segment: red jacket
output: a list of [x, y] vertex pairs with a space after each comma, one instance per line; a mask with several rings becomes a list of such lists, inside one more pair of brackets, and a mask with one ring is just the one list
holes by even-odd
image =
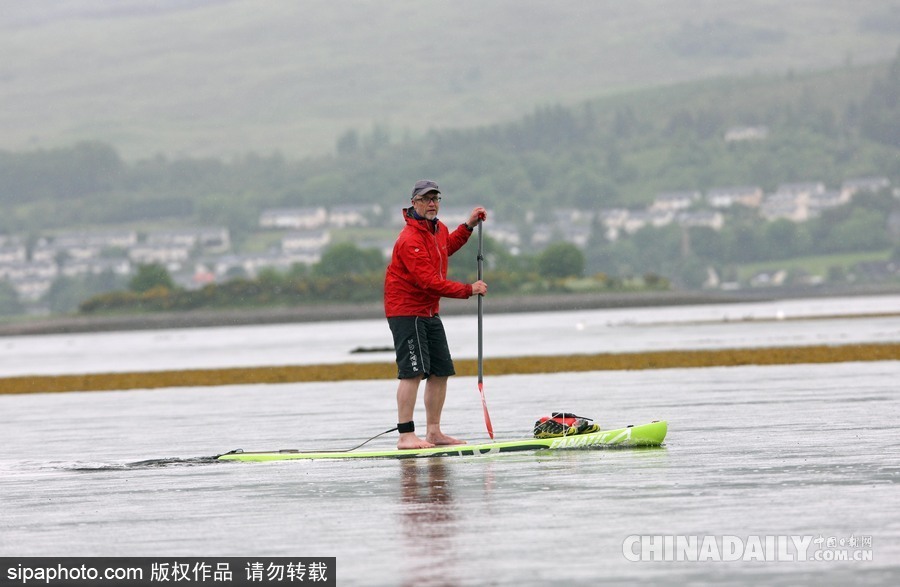
[[413, 217], [409, 208], [403, 212], [406, 223], [394, 246], [391, 261], [386, 272], [384, 288], [385, 313], [387, 317], [404, 316], [416, 316], [431, 317], [439, 312], [440, 297], [467, 298], [472, 296], [472, 285], [447, 280], [448, 258], [468, 241], [472, 231], [462, 224], [451, 233], [441, 221], [434, 223], [424, 219], [420, 220]]

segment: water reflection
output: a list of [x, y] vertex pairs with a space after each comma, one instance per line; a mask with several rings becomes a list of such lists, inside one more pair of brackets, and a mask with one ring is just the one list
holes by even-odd
[[454, 552], [453, 543], [458, 534], [457, 511], [453, 495], [451, 470], [445, 459], [413, 459], [400, 461], [401, 469], [401, 489], [400, 493], [404, 547], [408, 554], [404, 585], [457, 585], [458, 555]]

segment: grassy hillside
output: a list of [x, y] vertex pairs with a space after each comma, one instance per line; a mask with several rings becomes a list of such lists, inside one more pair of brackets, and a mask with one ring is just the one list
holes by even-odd
[[472, 126], [519, 118], [541, 104], [572, 104], [637, 88], [724, 75], [801, 72], [888, 60], [895, 54], [900, 26], [900, 2], [882, 0], [783, 2], [776, 0], [637, 0], [626, 2], [510, 0], [445, 2], [332, 0], [278, 1], [144, 0], [125, 3], [81, 0], [7, 3], [0, 15], [0, 149], [16, 150], [53, 147], [81, 140], [105, 140], [131, 160], [161, 152], [178, 157], [281, 151], [290, 157], [333, 152], [336, 139], [350, 128], [366, 133], [377, 123], [395, 138], [423, 135], [428, 129]]
[[[871, 103], [874, 87], [886, 98], [900, 92], [900, 76], [895, 72], [892, 91], [885, 88], [890, 70], [900, 71], [900, 56], [890, 65], [839, 68], [830, 72], [706, 80], [620, 93], [572, 106], [542, 106], [514, 122], [431, 132], [426, 137], [397, 140], [392, 146], [379, 142], [378, 133], [361, 133], [337, 155], [295, 160], [279, 157], [248, 156], [229, 160], [186, 158], [123, 162], [114, 147], [89, 142], [71, 148], [0, 154], [0, 231], [39, 234], [48, 230], [128, 225], [140, 230], [169, 225], [225, 225], [238, 240], [255, 230], [261, 210], [271, 207], [321, 205], [369, 201], [395, 214], [412, 177], [437, 177], [456, 207], [483, 202], [508, 222], [527, 224], [526, 213], [548, 216], [555, 207], [645, 207], [662, 191], [704, 190], [730, 185], [757, 185], [770, 192], [781, 182], [823, 181], [832, 190], [851, 177], [885, 176], [900, 184], [899, 146], [870, 137], [863, 124], [868, 118], [887, 129], [900, 124], [900, 111]], [[729, 126], [764, 125], [771, 131], [768, 140], [729, 145], [723, 138]], [[264, 250], [268, 243], [249, 243]]]

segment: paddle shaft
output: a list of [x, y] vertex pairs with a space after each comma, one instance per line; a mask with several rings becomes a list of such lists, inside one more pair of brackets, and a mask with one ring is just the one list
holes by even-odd
[[[478, 377], [478, 386], [481, 397], [486, 428], [491, 439], [494, 440], [494, 434], [487, 406], [483, 388], [483, 294], [479, 294], [478, 299], [478, 357], [477, 361]], [[483, 233], [482, 222], [479, 218], [478, 227], [477, 278], [480, 282], [483, 278]]]
[[[477, 343], [477, 360], [478, 380], [479, 384], [483, 384], [483, 295], [479, 294], [477, 302], [477, 335], [478, 339]], [[481, 281], [483, 278], [483, 237], [482, 220], [478, 221], [478, 241], [477, 264], [477, 280]]]

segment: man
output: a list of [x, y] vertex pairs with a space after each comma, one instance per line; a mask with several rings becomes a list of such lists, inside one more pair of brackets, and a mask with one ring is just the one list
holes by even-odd
[[[466, 243], [478, 221], [487, 219], [484, 207], [474, 207], [468, 220], [451, 232], [437, 217], [441, 198], [439, 186], [432, 180], [419, 180], [412, 189], [411, 207], [402, 210], [406, 224], [395, 243], [391, 261], [386, 272], [384, 292], [385, 313], [394, 338], [399, 383], [397, 394], [399, 440], [398, 449], [425, 448], [437, 445], [465, 444], [465, 442], [446, 435], [441, 431], [440, 420], [446, 394], [448, 377], [455, 374], [446, 337], [439, 314], [440, 297], [463, 298], [487, 294], [487, 285], [481, 280], [468, 284], [447, 280], [448, 258]], [[413, 416], [419, 384], [422, 379], [426, 380], [425, 394], [426, 432], [424, 440], [416, 435]]]

